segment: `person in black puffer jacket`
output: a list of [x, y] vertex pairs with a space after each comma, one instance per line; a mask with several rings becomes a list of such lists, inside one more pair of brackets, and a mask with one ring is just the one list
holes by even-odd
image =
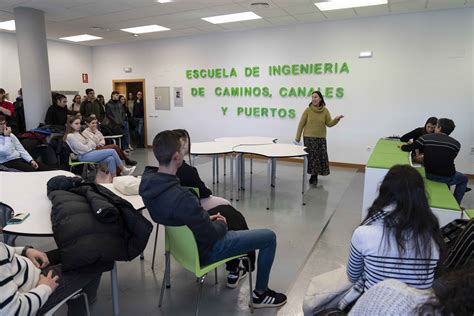
[[133, 259], [143, 252], [153, 227], [151, 223], [138, 212], [130, 203], [114, 194], [103, 186], [90, 183], [84, 183], [76, 177], [57, 176], [48, 181], [48, 197], [53, 202], [51, 217], [54, 238], [59, 248], [64, 271], [73, 270], [104, 272], [112, 269], [114, 261], [128, 261]]

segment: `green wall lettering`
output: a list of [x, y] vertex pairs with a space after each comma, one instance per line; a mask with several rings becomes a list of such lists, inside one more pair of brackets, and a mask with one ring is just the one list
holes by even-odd
[[204, 87], [200, 87], [196, 88], [194, 87], [192, 88], [191, 89], [191, 95], [195, 97], [198, 96], [204, 97], [205, 95], [205, 91]]
[[221, 106], [221, 110], [222, 110], [224, 116], [225, 116], [227, 111], [228, 111], [228, 107]]
[[336, 97], [341, 98], [344, 96], [344, 88], [340, 87], [336, 89]]
[[253, 66], [255, 67], [245, 67], [244, 73], [246, 77], [259, 77], [259, 72], [260, 70], [258, 66]]

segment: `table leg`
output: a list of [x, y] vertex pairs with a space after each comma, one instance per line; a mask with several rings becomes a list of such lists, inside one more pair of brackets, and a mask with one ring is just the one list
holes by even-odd
[[234, 172], [233, 168], [234, 166], [234, 154], [231, 154], [230, 157], [230, 180], [231, 194], [230, 198], [231, 202], [233, 200], [234, 190], [234, 178], [233, 180]]
[[236, 197], [236, 201], [239, 201], [240, 196], [241, 182], [242, 181], [241, 176], [241, 164], [242, 154], [238, 154], [236, 157], [236, 164], [235, 169], [236, 167], [237, 186]]
[[216, 155], [216, 182], [219, 183], [219, 155]]
[[250, 174], [253, 174], [253, 155], [250, 155]]
[[226, 154], [224, 154], [223, 157], [223, 162], [224, 174], [224, 178], [226, 175]]
[[112, 297], [113, 309], [113, 313], [115, 316], [119, 315], [120, 311], [119, 310], [119, 306], [118, 287], [117, 268], [116, 262], [114, 262], [114, 266], [110, 273], [111, 273], [111, 281]]
[[308, 162], [307, 160], [307, 156], [304, 156], [303, 168], [303, 172], [302, 189], [302, 204], [305, 205], [306, 205], [304, 197], [305, 197], [306, 188], [307, 182], [307, 166]]
[[266, 209], [269, 210], [270, 208], [271, 190], [271, 180], [272, 174], [271, 176], [272, 170], [272, 159], [267, 159], [267, 191], [268, 189], [267, 196], [267, 205]]
[[241, 188], [243, 192], [245, 189], [245, 156], [246, 155], [242, 154], [241, 159]]
[[216, 166], [215, 162], [216, 158], [215, 160], [215, 155], [213, 155], [212, 158], [212, 175], [213, 179], [212, 183], [215, 184], [215, 176]]
[[272, 180], [271, 178], [272, 182], [271, 185], [274, 189], [275, 185], [276, 175], [276, 165], [277, 161], [276, 158], [272, 158], [271, 161], [272, 159]]

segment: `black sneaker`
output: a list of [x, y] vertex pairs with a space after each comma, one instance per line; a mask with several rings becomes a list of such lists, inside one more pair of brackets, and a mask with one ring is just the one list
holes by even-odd
[[472, 189], [470, 187], [466, 187], [465, 192], [466, 193], [471, 191]]
[[278, 307], [283, 305], [287, 302], [287, 298], [286, 295], [267, 289], [267, 291], [260, 295], [258, 295], [254, 290], [253, 293], [253, 304], [254, 308], [271, 308]]
[[228, 276], [227, 277], [227, 287], [230, 288], [236, 288], [238, 285], [240, 280], [246, 277], [247, 275], [247, 270], [246, 272], [245, 268], [239, 267], [238, 271], [236, 272], [229, 272]]

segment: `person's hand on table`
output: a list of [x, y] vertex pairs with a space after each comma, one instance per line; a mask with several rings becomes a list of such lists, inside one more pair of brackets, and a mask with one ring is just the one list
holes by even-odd
[[38, 282], [37, 286], [44, 284], [50, 287], [52, 290], [53, 291], [57, 288], [59, 284], [58, 283], [59, 278], [58, 276], [54, 276], [53, 278], [53, 272], [51, 271], [49, 271], [47, 275], [48, 276], [45, 276], [41, 274]]
[[38, 169], [39, 167], [38, 163], [34, 160], [33, 159], [30, 163], [31, 165], [34, 169]]
[[37, 268], [42, 269], [49, 265], [49, 260], [46, 254], [47, 253], [45, 253], [33, 248], [30, 248], [26, 250], [26, 257], [32, 261], [32, 262]]

